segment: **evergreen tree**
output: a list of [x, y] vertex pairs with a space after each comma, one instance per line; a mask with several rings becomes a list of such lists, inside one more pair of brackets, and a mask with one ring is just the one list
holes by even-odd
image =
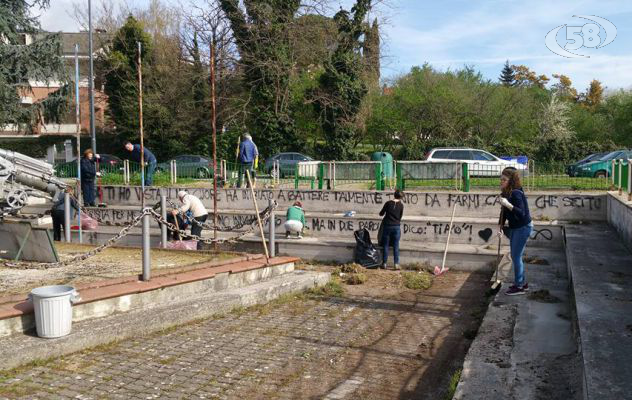
[[[38, 122], [57, 122], [67, 112], [71, 87], [68, 83], [68, 76], [62, 56], [62, 46], [59, 34], [45, 34], [41, 31], [38, 19], [33, 16], [30, 8], [35, 7], [41, 10], [48, 8], [49, 0], [10, 0], [0, 2], [0, 128], [9, 124], [15, 124], [26, 130], [32, 130]], [[22, 103], [22, 97], [29, 97], [33, 91], [29, 81], [39, 81], [47, 83], [57, 81], [61, 83], [61, 88], [42, 100], [29, 104]], [[25, 45], [24, 38], [26, 34], [34, 40], [30, 43]]]
[[502, 70], [501, 75], [499, 79], [501, 83], [505, 86], [510, 87], [515, 85], [515, 74], [514, 70], [507, 60]]
[[363, 48], [363, 58], [364, 58], [367, 71], [369, 85], [379, 85], [380, 73], [380, 46], [379, 25], [376, 17], [371, 26], [367, 26], [364, 39]]
[[361, 108], [363, 100], [368, 91], [367, 86], [363, 78], [364, 72], [364, 64], [359, 51], [362, 46], [360, 39], [365, 30], [363, 21], [371, 6], [371, 0], [357, 0], [351, 11], [341, 10], [333, 17], [338, 27], [338, 42], [336, 50], [325, 65], [325, 70], [319, 79], [319, 87], [316, 93], [315, 107], [321, 118], [325, 139], [325, 143], [321, 150], [321, 155], [324, 159], [337, 160], [347, 160], [353, 157], [353, 139], [355, 131], [354, 121]]
[[144, 82], [149, 80], [149, 70], [145, 67], [151, 63], [151, 37], [144, 32], [142, 24], [130, 15], [124, 25], [115, 33], [110, 50], [105, 57], [105, 92], [108, 97], [109, 105], [108, 110], [115, 124], [117, 132], [121, 140], [134, 140], [138, 138], [139, 132], [139, 98], [138, 75], [138, 41], [142, 47], [141, 60], [143, 67], [143, 78]]

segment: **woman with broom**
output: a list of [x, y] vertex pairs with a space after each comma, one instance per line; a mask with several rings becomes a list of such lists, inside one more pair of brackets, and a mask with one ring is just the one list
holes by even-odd
[[[500, 198], [501, 210], [499, 229], [499, 235], [505, 234], [510, 240], [510, 250], [514, 271], [514, 284], [504, 293], [511, 296], [524, 294], [528, 289], [528, 284], [525, 279], [524, 263], [522, 259], [527, 242], [532, 232], [533, 226], [528, 206], [527, 198], [523, 191], [518, 171], [514, 168], [509, 167], [502, 170], [500, 181], [501, 194]], [[505, 226], [505, 222], [508, 222], [508, 226]]]

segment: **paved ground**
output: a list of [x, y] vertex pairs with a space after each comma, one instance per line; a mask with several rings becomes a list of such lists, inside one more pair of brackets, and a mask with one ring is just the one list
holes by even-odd
[[485, 292], [488, 277], [477, 274], [451, 272], [437, 279], [429, 290], [421, 291], [404, 288], [398, 271], [370, 272], [368, 282], [358, 286], [346, 286], [343, 297], [305, 295], [286, 297], [265, 306], [260, 306], [168, 330], [159, 334], [106, 346], [37, 365], [0, 374], [0, 398], [118, 398], [122, 399], [181, 398], [270, 399], [274, 398], [333, 399], [442, 399], [446, 391], [451, 374], [459, 368], [486, 306]]

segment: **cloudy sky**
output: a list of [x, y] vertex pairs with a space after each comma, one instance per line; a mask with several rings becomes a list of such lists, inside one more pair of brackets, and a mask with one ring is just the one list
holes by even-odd
[[[382, 6], [377, 14], [387, 22], [383, 25], [384, 45], [383, 76], [389, 78], [405, 73], [412, 67], [426, 62], [441, 70], [461, 68], [465, 65], [470, 65], [481, 71], [486, 78], [496, 80], [506, 59], [513, 64], [524, 64], [537, 72], [549, 75], [560, 73], [568, 75], [580, 91], [587, 87], [591, 79], [600, 79], [609, 89], [632, 88], [632, 2], [621, 0], [477, 0], [445, 0], [440, 2], [423, 0], [387, 0], [387, 4]], [[555, 54], [545, 46], [545, 35], [559, 25], [578, 26], [591, 22], [573, 15], [597, 16], [607, 19], [616, 26], [617, 36], [613, 43], [599, 49], [583, 47], [575, 52], [590, 57], [566, 58]], [[76, 31], [79, 27], [72, 17], [72, 0], [51, 0], [51, 8], [42, 14], [42, 26], [49, 30]], [[557, 37], [557, 42], [563, 48], [566, 43], [566, 28], [562, 27]], [[602, 28], [599, 33], [601, 43], [615, 32], [604, 32]], [[141, 6], [148, 0], [134, 0], [132, 4]], [[352, 0], [336, 0], [347, 6]], [[92, 0], [95, 4], [101, 0]]]

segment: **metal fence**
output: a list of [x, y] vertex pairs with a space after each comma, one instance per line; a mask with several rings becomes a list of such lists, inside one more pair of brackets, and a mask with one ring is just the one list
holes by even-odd
[[628, 198], [628, 201], [632, 201], [632, 160], [630, 159], [625, 160], [621, 159], [619, 160], [613, 160], [611, 165], [612, 171], [611, 182], [614, 189], [618, 190], [619, 194], [627, 194]]
[[[384, 190], [398, 188], [408, 190], [444, 190], [467, 191], [480, 189], [497, 190], [502, 170], [507, 167], [507, 163], [400, 161], [392, 162], [370, 161], [355, 162], [325, 161], [313, 161], [284, 164], [276, 161], [267, 165], [260, 162], [252, 178], [257, 186], [282, 188], [344, 190]], [[626, 178], [630, 173], [629, 160], [617, 160], [606, 162], [597, 172], [568, 173], [567, 167], [560, 163], [541, 163], [530, 160], [527, 164], [510, 164], [520, 172], [523, 186], [528, 190], [606, 190], [616, 187], [628, 192], [632, 184]], [[157, 164], [154, 185], [184, 184], [200, 180], [212, 181], [212, 166], [196, 165], [185, 165], [172, 161]], [[140, 184], [140, 164], [123, 159], [122, 163], [111, 164], [99, 163], [102, 184]], [[220, 186], [233, 187], [238, 186], [240, 171], [242, 176], [242, 186], [246, 185], [240, 163], [219, 160], [217, 170]], [[77, 162], [56, 164], [55, 169], [58, 177], [72, 178], [77, 176]]]

